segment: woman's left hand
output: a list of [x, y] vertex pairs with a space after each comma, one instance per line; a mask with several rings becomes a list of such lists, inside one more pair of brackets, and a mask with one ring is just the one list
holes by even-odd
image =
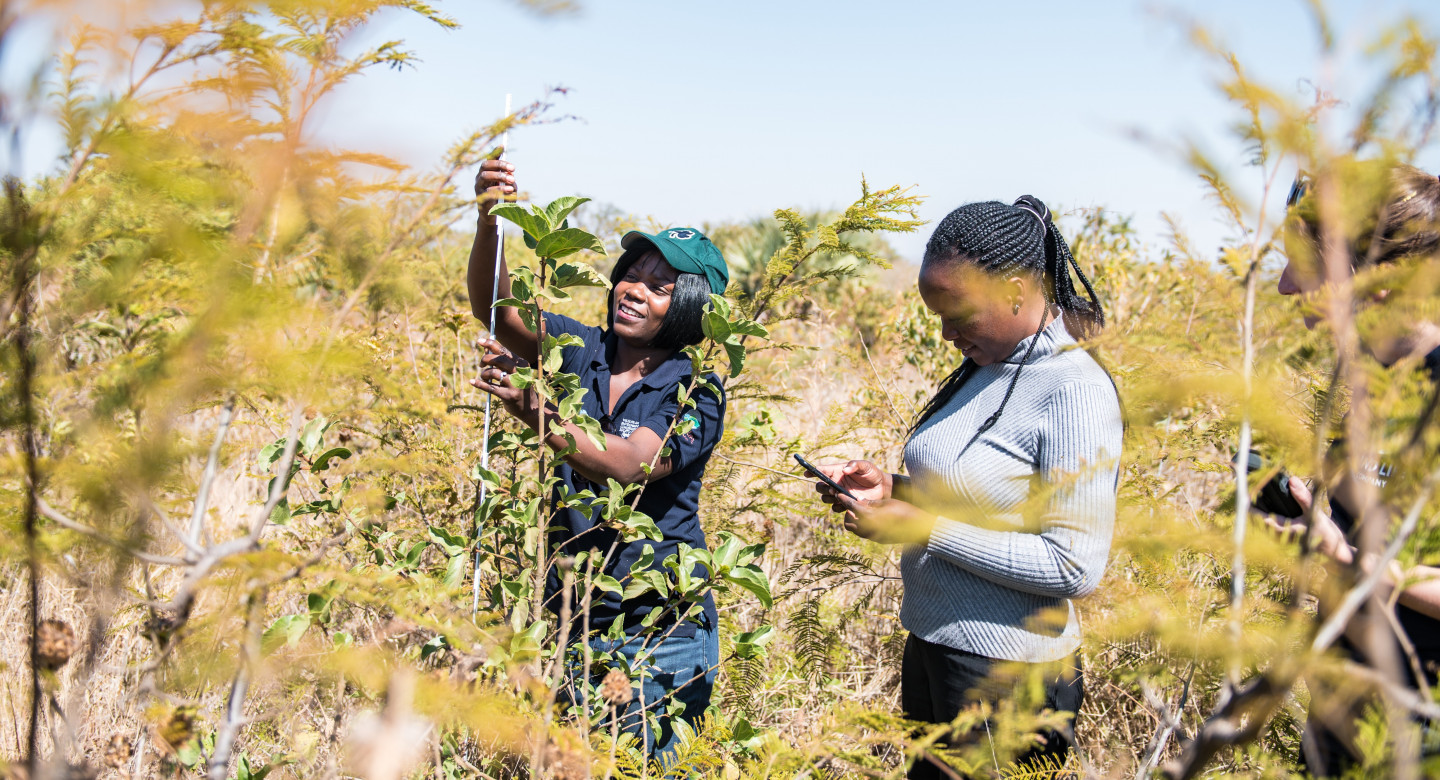
[[837, 504], [846, 508], [845, 528], [858, 536], [884, 544], [920, 544], [927, 543], [936, 520], [934, 516], [910, 503], [894, 499], [866, 500], [856, 501], [842, 495], [837, 497]]
[[495, 339], [482, 339], [476, 342], [476, 347], [486, 351], [481, 357], [482, 367], [479, 378], [470, 382], [473, 386], [496, 397], [510, 414], [533, 428], [537, 423], [540, 396], [531, 389], [520, 390], [513, 385], [511, 376], [517, 368], [529, 367], [525, 361], [516, 357]]

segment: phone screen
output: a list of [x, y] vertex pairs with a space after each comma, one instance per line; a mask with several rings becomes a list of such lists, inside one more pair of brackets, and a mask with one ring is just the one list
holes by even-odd
[[804, 469], [817, 479], [826, 484], [836, 491], [854, 500], [860, 500], [855, 495], [825, 474], [798, 454], [792, 456]]

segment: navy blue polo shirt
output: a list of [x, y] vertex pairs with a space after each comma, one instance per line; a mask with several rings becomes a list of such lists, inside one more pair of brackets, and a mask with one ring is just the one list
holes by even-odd
[[[709, 386], [695, 388], [693, 407], [683, 411], [698, 423], [686, 434], [672, 434], [667, 443], [672, 469], [668, 476], [648, 482], [635, 508], [653, 519], [664, 538], [660, 542], [644, 539], [629, 543], [620, 541], [603, 571], [626, 585], [632, 564], [640, 559], [647, 544], [654, 548], [654, 570], [665, 572], [673, 583], [673, 573], [661, 566], [666, 557], [676, 553], [681, 542], [698, 549], [707, 549], [698, 514], [702, 475], [714, 448], [722, 436], [725, 400], [714, 375]], [[584, 412], [599, 421], [603, 432], [624, 438], [646, 427], [663, 439], [680, 411], [679, 388], [691, 380], [691, 360], [678, 351], [640, 381], [629, 387], [610, 409], [610, 369], [618, 339], [612, 332], [546, 311], [544, 315], [548, 335], [574, 334], [583, 340], [583, 346], [565, 347], [560, 371], [578, 375], [581, 387], [587, 390], [582, 400]], [[558, 513], [550, 528], [550, 545], [568, 556], [592, 549], [603, 555], [619, 535], [615, 530], [595, 526], [593, 515], [568, 508]], [[621, 618], [627, 634], [642, 630], [641, 622], [654, 608], [665, 605], [666, 600], [653, 591], [622, 603], [620, 594], [596, 591], [591, 604], [591, 630], [606, 631]], [[606, 485], [596, 485], [562, 461], [555, 474], [574, 491], [591, 490], [599, 493]], [[559, 612], [561, 581], [557, 570], [547, 572], [546, 603], [553, 612]], [[714, 600], [706, 595], [703, 619], [712, 627], [716, 625]], [[696, 625], [692, 622], [673, 627], [672, 636], [692, 636]], [[655, 625], [675, 626], [673, 610]], [[696, 576], [704, 576], [704, 567], [697, 567]]]
[[[1440, 684], [1440, 620], [1398, 602], [1393, 608], [1397, 621], [1412, 646], [1429, 686]], [[1363, 474], [1351, 474], [1351, 478], [1368, 480], [1379, 488], [1383, 495], [1390, 479], [1395, 476], [1397, 466], [1382, 453], [1378, 458], [1370, 459]], [[1332, 519], [1345, 534], [1348, 542], [1356, 543], [1357, 522], [1350, 509], [1332, 498], [1329, 504]], [[1425, 355], [1423, 366], [1435, 388], [1433, 392], [1440, 393], [1440, 347]], [[1347, 637], [1342, 635], [1335, 644], [1354, 659], [1367, 664], [1371, 663], [1362, 650]], [[1344, 442], [1342, 438], [1332, 443], [1331, 459], [1337, 462], [1344, 462]], [[1401, 663], [1401, 671], [1411, 688], [1420, 688], [1409, 663]], [[1421, 562], [1429, 565], [1436, 565], [1432, 557]], [[1396, 645], [1396, 654], [1404, 654]]]

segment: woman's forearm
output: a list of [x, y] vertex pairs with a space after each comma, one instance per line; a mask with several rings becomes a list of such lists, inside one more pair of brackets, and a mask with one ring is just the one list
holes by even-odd
[[[565, 451], [573, 446], [575, 451], [565, 456], [565, 460], [573, 469], [592, 482], [603, 485], [611, 478], [623, 485], [635, 484], [666, 476], [669, 472], [669, 462], [661, 457], [649, 473], [644, 469], [653, 461], [660, 448], [657, 436], [647, 428], [639, 429], [628, 439], [612, 434], [604, 434], [606, 446], [602, 450], [582, 428], [572, 422], [562, 421], [557, 411], [547, 405], [544, 422], [546, 444], [554, 452]], [[515, 414], [515, 416], [533, 430], [537, 422], [535, 413]], [[554, 430], [557, 423], [561, 424], [564, 434]], [[638, 437], [641, 441], [631, 441]]]
[[1022, 592], [1061, 598], [1081, 597], [1093, 591], [1103, 575], [1110, 547], [1110, 526], [1085, 529], [1051, 527], [1040, 533], [991, 529], [941, 517], [934, 524], [927, 547], [932, 555], [984, 578]]
[[888, 484], [883, 486], [886, 490], [884, 498], [892, 498], [914, 504], [910, 478], [904, 475], [896, 474], [889, 474]]
[[469, 258], [467, 273], [467, 286], [473, 315], [480, 320], [488, 323], [491, 309], [496, 298], [492, 297], [497, 288], [497, 263], [498, 267], [498, 298], [510, 297], [510, 285], [503, 254], [497, 259], [498, 226], [495, 219], [482, 215], [477, 221], [477, 228]]

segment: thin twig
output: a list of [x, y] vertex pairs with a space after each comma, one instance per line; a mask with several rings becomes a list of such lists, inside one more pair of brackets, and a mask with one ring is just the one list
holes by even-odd
[[804, 482], [808, 484], [815, 484], [815, 479], [793, 474], [761, 465], [743, 461], [736, 460], [717, 452], [712, 454], [712, 456], [719, 459], [733, 464], [758, 469], [794, 480]]
[[235, 406], [235, 396], [231, 395], [225, 402], [213, 444], [209, 451], [205, 468], [202, 474], [187, 537], [188, 542], [187, 547], [193, 548], [200, 543], [203, 520], [208, 504], [211, 488], [218, 472], [218, 459], [224, 440], [233, 418]]
[[224, 720], [217, 733], [214, 749], [208, 764], [208, 780], [225, 780], [238, 731], [244, 723], [243, 710], [250, 679], [260, 654], [260, 644], [266, 597], [266, 591], [262, 588], [250, 595], [248, 599], [244, 641], [240, 663], [232, 683]]
[[135, 549], [132, 544], [114, 539], [98, 530], [68, 518], [43, 500], [37, 497], [36, 506], [40, 514], [58, 525], [87, 536], [131, 555], [140, 560], [157, 565], [174, 566], [185, 566], [190, 562], [180, 558], [156, 555]]
[[273, 512], [280, 502], [286, 495], [290, 480], [290, 471], [298, 448], [300, 424], [303, 418], [303, 405], [296, 403], [291, 416], [291, 425], [284, 452], [279, 460], [279, 468], [265, 505], [252, 523], [251, 531], [247, 539], [253, 545], [257, 543]]
[[[887, 406], [895, 417], [897, 422], [903, 427], [907, 426], [906, 421], [895, 405], [872, 359], [865, 341], [863, 332], [856, 326], [857, 336], [868, 365], [875, 379], [877, 388], [886, 402]], [[912, 405], [912, 416], [915, 411]]]

